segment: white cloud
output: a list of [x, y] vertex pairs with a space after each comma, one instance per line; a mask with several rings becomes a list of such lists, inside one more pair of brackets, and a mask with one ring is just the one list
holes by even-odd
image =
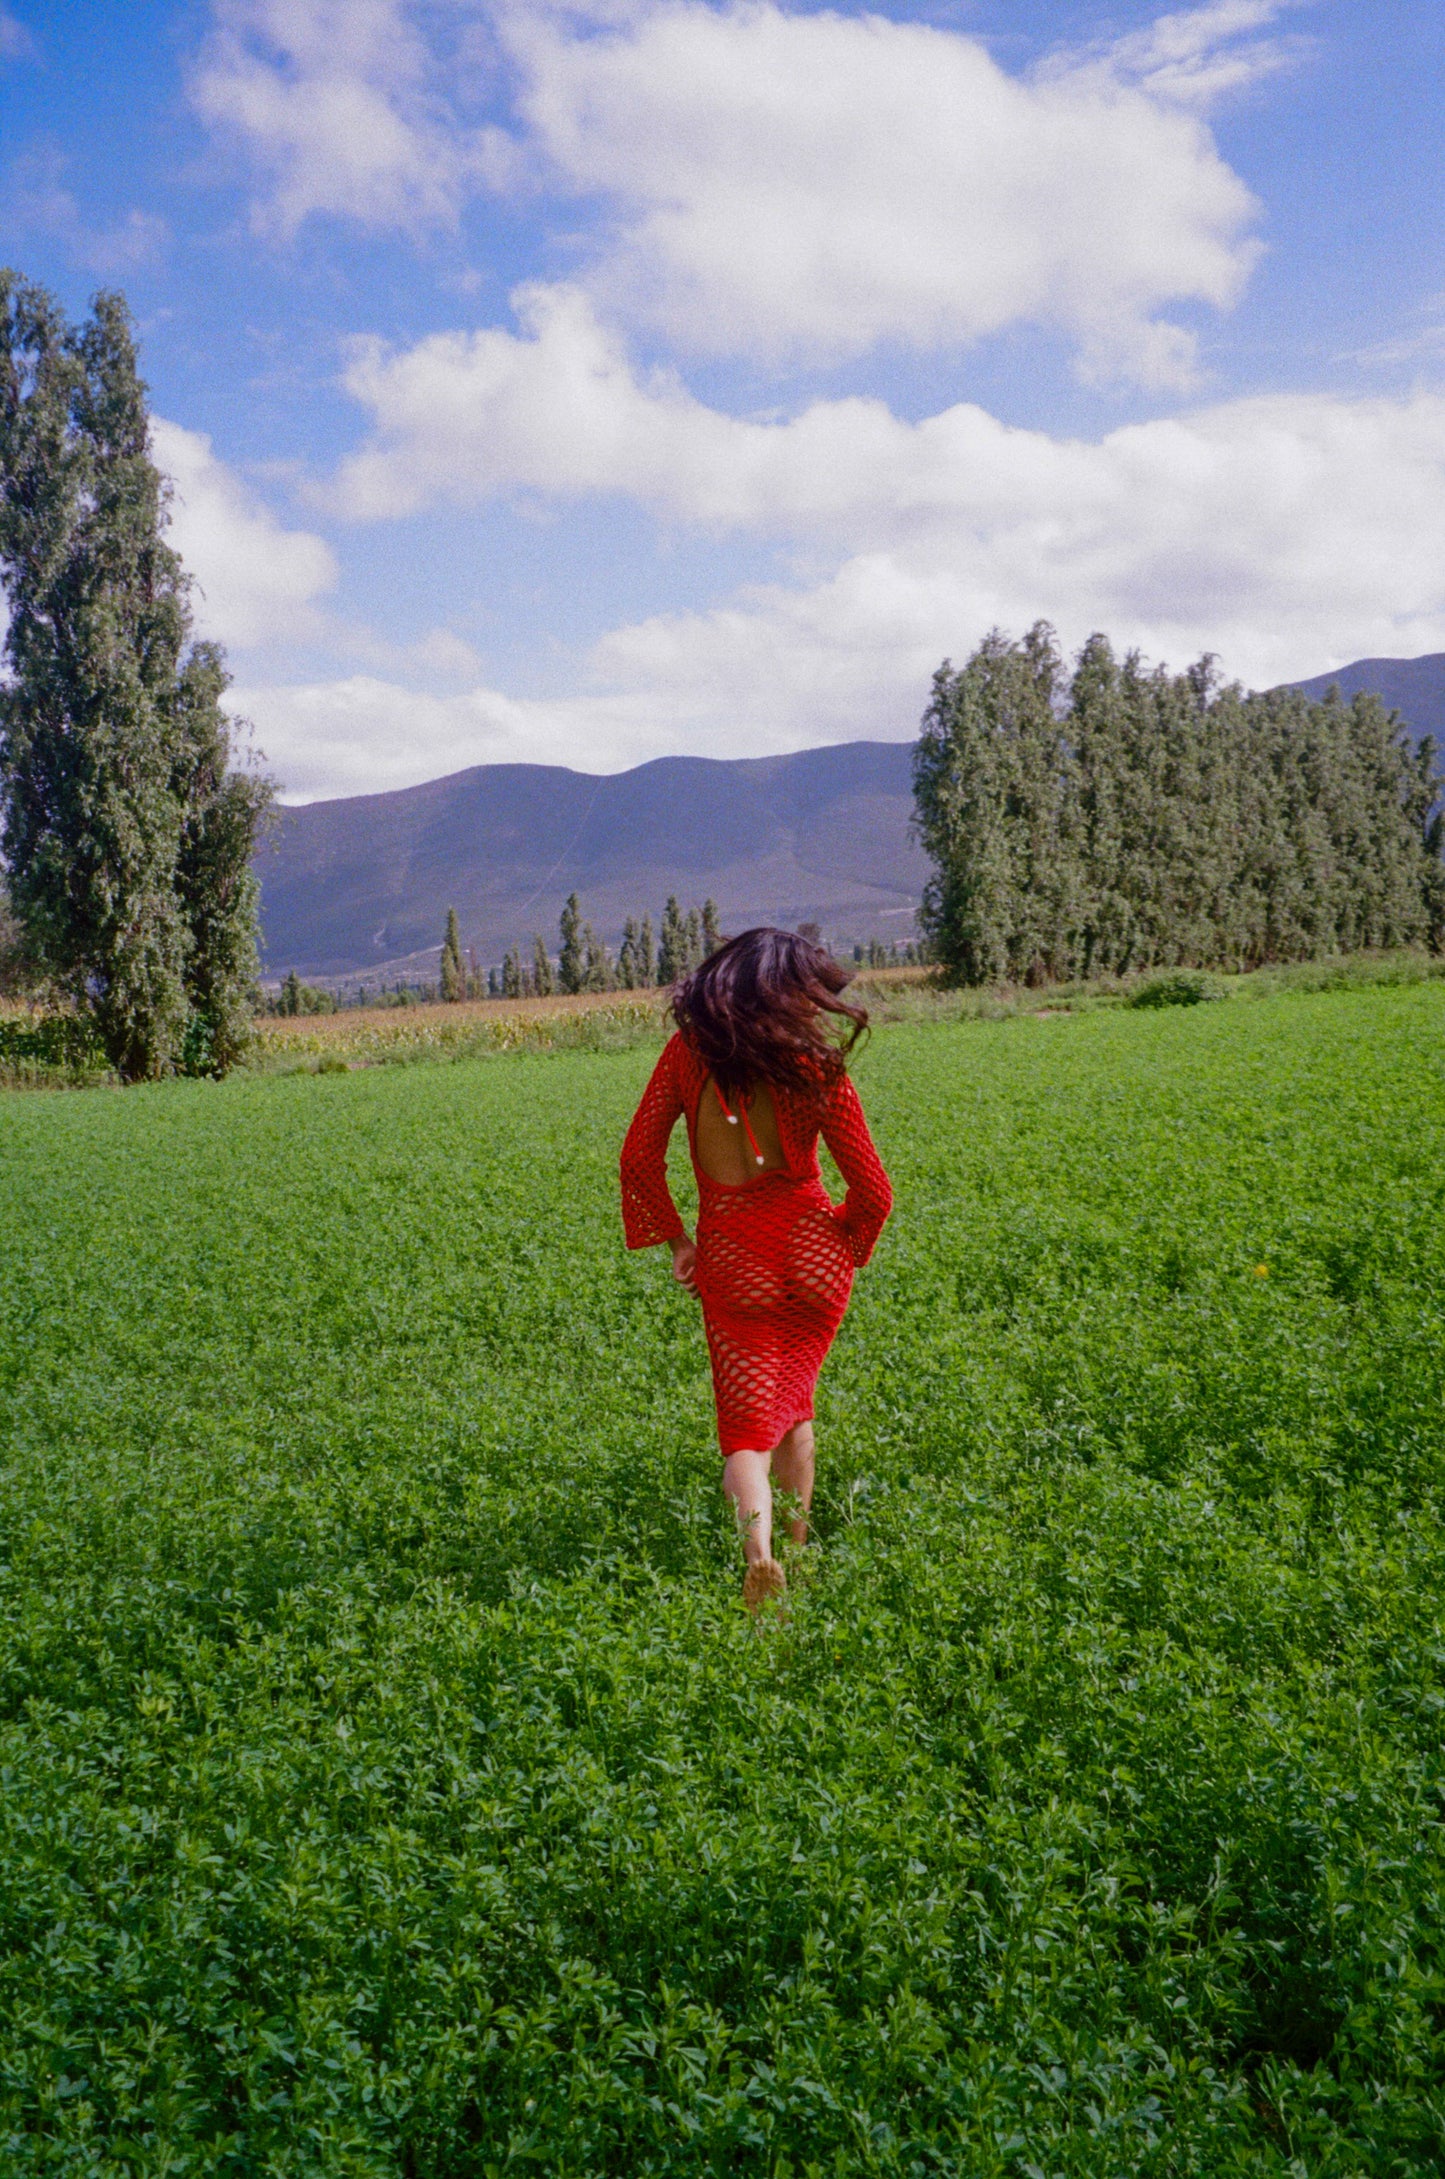
[[1279, 10], [1270, 0], [1213, 0], [1100, 51], [1060, 55], [1028, 76], [1010, 76], [977, 39], [927, 25], [826, 12], [790, 13], [766, 0], [661, 0], [579, 11], [499, 0], [488, 10], [516, 75], [517, 132], [469, 126], [437, 30], [466, 11], [427, 11], [405, 0], [216, 0], [216, 26], [193, 77], [192, 98], [202, 117], [247, 147], [263, 179], [252, 213], [259, 228], [289, 236], [310, 214], [336, 215], [413, 232], [454, 224], [469, 192], [521, 182], [592, 202], [587, 281], [615, 314], [650, 325], [686, 351], [808, 360], [856, 355], [885, 342], [927, 349], [967, 344], [1016, 322], [1040, 324], [1074, 341], [1085, 375], [1179, 388], [1193, 373], [1194, 336], [1166, 315], [1180, 301], [1226, 308], [1238, 297], [1255, 257], [1253, 197], [1219, 153], [1197, 110], [1279, 62], [1281, 41], [1254, 36]]
[[1222, 615], [1245, 650], [1240, 670], [1268, 671], [1253, 626], [1278, 641], [1287, 618], [1298, 611], [1311, 629], [1366, 613], [1433, 614], [1445, 586], [1445, 399], [1423, 394], [1405, 402], [1280, 395], [1229, 402], [1126, 427], [1091, 443], [1005, 426], [976, 405], [960, 404], [912, 425], [875, 400], [819, 401], [788, 423], [750, 423], [705, 406], [670, 376], [642, 380], [576, 289], [531, 290], [518, 297], [524, 331], [434, 337], [397, 356], [371, 346], [357, 358], [347, 383], [376, 423], [372, 445], [343, 464], [329, 497], [349, 515], [401, 515], [440, 501], [474, 505], [496, 495], [628, 495], [670, 518], [854, 552], [898, 553], [907, 564], [976, 568], [1004, 611], [1171, 627], [1207, 643]]
[[373, 227], [398, 227], [411, 232], [455, 224], [463, 198], [481, 175], [496, 171], [489, 149], [498, 139], [464, 129], [444, 93], [437, 58], [404, 0], [217, 0], [215, 29], [191, 80], [191, 98], [200, 116], [247, 148], [265, 181], [252, 206], [256, 228], [288, 237], [312, 213], [342, 215]]
[[854, 355], [886, 341], [927, 348], [967, 343], [1021, 320], [1060, 329], [1078, 344], [1086, 372], [1170, 387], [1189, 380], [1193, 338], [1158, 313], [1173, 300], [1227, 307], [1238, 297], [1257, 250], [1245, 233], [1257, 207], [1198, 118], [1180, 103], [1186, 78], [1202, 91], [1207, 72], [1251, 65], [1234, 47], [1240, 20], [1273, 12], [1238, 0], [1156, 24], [1151, 44], [1128, 44], [1118, 65], [1096, 55], [1060, 60], [1026, 79], [1008, 75], [977, 40], [920, 24], [824, 13], [791, 15], [763, 0], [713, 7], [696, 0], [666, 0], [587, 33], [539, 8], [508, 15], [502, 32], [521, 73], [526, 145], [567, 190], [598, 198], [617, 219], [592, 278], [610, 304], [693, 352], [812, 358]]
[[173, 482], [170, 538], [197, 583], [195, 615], [200, 632], [235, 647], [304, 639], [318, 632], [320, 621], [316, 600], [334, 587], [337, 578], [334, 557], [325, 541], [311, 533], [285, 529], [226, 464], [215, 455], [209, 437], [156, 417], [152, 422], [152, 446], [157, 465]]
[[882, 401], [855, 397], [814, 403], [788, 423], [756, 423], [707, 407], [667, 371], [639, 378], [620, 339], [599, 323], [588, 297], [578, 288], [532, 286], [512, 297], [522, 330], [435, 335], [398, 354], [373, 341], [359, 345], [346, 376], [347, 389], [371, 413], [372, 442], [345, 462], [317, 499], [348, 517], [366, 519], [410, 514], [435, 504], [474, 505], [496, 496], [627, 495], [667, 516], [705, 525], [858, 541], [912, 532], [924, 517], [1016, 507], [1020, 493], [1050, 502], [1068, 443], [1000, 425], [978, 406], [963, 403], [914, 426], [898, 421]]
[[738, 519], [745, 511], [730, 474], [743, 444], [768, 442], [766, 432], [704, 407], [667, 374], [639, 383], [621, 341], [599, 324], [588, 298], [577, 288], [538, 286], [519, 290], [513, 299], [524, 331], [519, 337], [499, 328], [433, 336], [397, 355], [376, 341], [359, 344], [346, 375], [347, 389], [371, 414], [377, 431], [372, 446], [345, 461], [323, 499], [354, 518], [405, 514], [439, 501], [466, 504], [517, 491], [569, 496], [586, 492], [625, 493], [661, 506], [686, 500], [688, 511], [704, 519]]
[[635, 689], [669, 688], [683, 717], [756, 717], [762, 704], [778, 730], [820, 739], [910, 729], [937, 659], [965, 654], [992, 623], [1019, 629], [1045, 616], [1075, 645], [1094, 627], [1180, 665], [1206, 648], [1221, 653], [1226, 670], [1258, 686], [1322, 670], [1362, 655], [1410, 655], [1445, 647], [1445, 398], [1424, 395], [1400, 402], [1281, 396], [1226, 404], [1181, 418], [1125, 428], [1092, 445], [1007, 430], [973, 410], [912, 427], [919, 440], [957, 416], [974, 456], [954, 471], [955, 505], [879, 526], [879, 543], [847, 554], [831, 577], [802, 591], [776, 587], [708, 614], [661, 616], [606, 638], [593, 662], [601, 675]]
[[638, 377], [620, 340], [601, 325], [580, 289], [533, 286], [513, 296], [522, 330], [435, 335], [398, 354], [373, 341], [360, 345], [346, 376], [347, 389], [372, 414], [373, 437], [316, 496], [349, 518], [370, 519], [410, 514], [437, 503], [475, 505], [495, 496], [627, 495], [667, 516], [700, 524], [856, 541], [911, 531], [921, 518], [996, 500], [1012, 506], [1020, 489], [1053, 490], [1046, 437], [1001, 427], [979, 407], [963, 403], [917, 425], [902, 424], [879, 399], [852, 398], [814, 403], [789, 423], [759, 423], [733, 417], [700, 403], [670, 372]]
[[78, 238], [77, 257], [89, 269], [106, 276], [127, 273], [158, 263], [165, 253], [171, 235], [165, 219], [139, 208], [131, 208], [109, 226], [90, 230]]
[[[1404, 334], [1349, 352], [1340, 359], [1370, 367], [1392, 367], [1410, 363], [1420, 366], [1439, 362], [1445, 355], [1445, 324], [1437, 323], [1423, 326], [1411, 333]], [[1440, 298], [1431, 298], [1431, 307], [1439, 307]]]
[[1153, 97], [1203, 109], [1295, 63], [1307, 48], [1301, 37], [1269, 34], [1286, 7], [1300, 4], [1300, 0], [1210, 0], [1210, 4], [1158, 17], [1152, 24], [1077, 59], [1061, 56], [1042, 71], [1048, 75], [1062, 66], [1085, 74], [1090, 58], [1101, 75], [1138, 85]]

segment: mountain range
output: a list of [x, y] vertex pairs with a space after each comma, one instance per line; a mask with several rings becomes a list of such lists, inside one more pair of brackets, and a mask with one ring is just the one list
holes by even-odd
[[662, 758], [617, 775], [594, 776], [559, 767], [493, 764], [389, 793], [285, 810], [277, 836], [258, 861], [267, 972], [328, 978], [432, 973], [448, 908], [456, 907], [462, 939], [485, 967], [539, 930], [555, 948], [559, 906], [574, 889], [599, 933], [615, 946], [625, 917], [650, 913], [655, 925], [669, 893], [686, 908], [712, 896], [726, 929], [757, 922], [819, 922], [834, 943], [910, 938], [928, 865], [911, 837], [910, 744], [856, 742], [761, 759]]
[[[833, 945], [909, 939], [928, 869], [911, 834], [911, 744], [859, 741], [761, 759], [662, 758], [616, 775], [595, 776], [560, 767], [514, 764], [475, 767], [417, 787], [285, 809], [275, 836], [258, 857], [266, 972], [335, 980], [432, 976], [448, 908], [456, 907], [463, 941], [485, 967], [539, 930], [554, 948], [559, 907], [573, 890], [600, 934], [615, 947], [625, 916], [658, 915], [669, 893], [686, 908], [712, 896], [726, 930], [758, 922], [818, 922]], [[1316, 697], [1334, 682], [1347, 694], [1370, 688], [1401, 712], [1412, 732], [1445, 738], [1445, 653], [1414, 659], [1368, 659], [1295, 685]]]

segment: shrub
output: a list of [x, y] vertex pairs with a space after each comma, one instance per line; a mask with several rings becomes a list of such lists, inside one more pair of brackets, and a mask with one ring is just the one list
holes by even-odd
[[1136, 1008], [1159, 1008], [1173, 1006], [1190, 1006], [1218, 998], [1221, 994], [1217, 985], [1204, 975], [1191, 970], [1178, 970], [1165, 975], [1152, 978], [1139, 986], [1130, 994], [1127, 1004]]

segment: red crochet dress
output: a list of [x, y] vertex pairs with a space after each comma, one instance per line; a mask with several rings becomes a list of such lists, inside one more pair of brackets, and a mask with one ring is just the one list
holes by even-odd
[[[699, 1196], [696, 1279], [712, 1363], [721, 1451], [772, 1450], [792, 1425], [811, 1418], [816, 1377], [847, 1308], [855, 1266], [866, 1264], [892, 1205], [892, 1189], [873, 1145], [856, 1091], [846, 1075], [807, 1092], [771, 1087], [784, 1165], [740, 1186], [714, 1181], [698, 1165], [696, 1137], [698, 1104], [710, 1077], [681, 1034], [672, 1036], [662, 1054], [626, 1136], [620, 1159], [625, 1242], [632, 1249], [673, 1241], [685, 1231], [666, 1181], [666, 1149], [677, 1118], [686, 1115]], [[815, 1149], [820, 1133], [848, 1186], [844, 1203], [835, 1206], [823, 1186]]]

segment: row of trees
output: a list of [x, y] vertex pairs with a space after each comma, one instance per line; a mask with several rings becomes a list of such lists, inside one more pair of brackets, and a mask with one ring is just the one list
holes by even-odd
[[233, 762], [232, 726], [221, 705], [228, 679], [220, 647], [192, 639], [188, 576], [165, 538], [167, 488], [150, 458], [148, 413], [129, 315], [119, 295], [100, 294], [86, 323], [71, 326], [45, 291], [0, 270], [0, 569], [8, 611], [0, 701], [0, 848], [7, 868], [8, 974], [55, 996], [87, 1018], [116, 1071], [130, 1081], [179, 1071], [224, 1073], [248, 1041], [257, 973], [254, 844], [273, 797], [270, 782]]
[[438, 995], [447, 1002], [482, 996], [513, 998], [668, 987], [696, 966], [722, 942], [716, 904], [710, 899], [684, 913], [675, 895], [668, 897], [655, 932], [651, 916], [626, 917], [616, 958], [582, 911], [578, 894], [569, 895], [559, 918], [559, 947], [554, 959], [540, 933], [534, 936], [530, 949], [509, 947], [500, 969], [492, 968], [483, 978], [464, 956], [455, 909], [449, 909], [439, 965]]
[[563, 907], [559, 927], [558, 988], [565, 992], [666, 987], [688, 974], [722, 943], [716, 906], [711, 898], [684, 914], [675, 895], [668, 895], [655, 938], [651, 916], [625, 918], [616, 962], [589, 922], [582, 920], [578, 896], [573, 892]]
[[934, 865], [921, 916], [926, 942], [949, 974], [965, 984], [1074, 978], [1159, 965], [1247, 967], [1372, 947], [1445, 942], [1445, 896], [1433, 745], [1415, 746], [1376, 697], [1310, 699], [1288, 688], [1255, 695], [1219, 683], [1209, 658], [1178, 676], [1129, 654], [1120, 662], [1104, 636], [1091, 637], [1067, 677], [1052, 629], [1040, 622], [1020, 643], [992, 633], [958, 672], [946, 662], [936, 675], [913, 765], [917, 832]]
[[884, 944], [881, 940], [874, 939], [864, 943], [856, 943], [852, 950], [852, 957], [856, 966], [871, 968], [890, 968], [925, 965], [929, 957], [927, 946], [914, 942]]

